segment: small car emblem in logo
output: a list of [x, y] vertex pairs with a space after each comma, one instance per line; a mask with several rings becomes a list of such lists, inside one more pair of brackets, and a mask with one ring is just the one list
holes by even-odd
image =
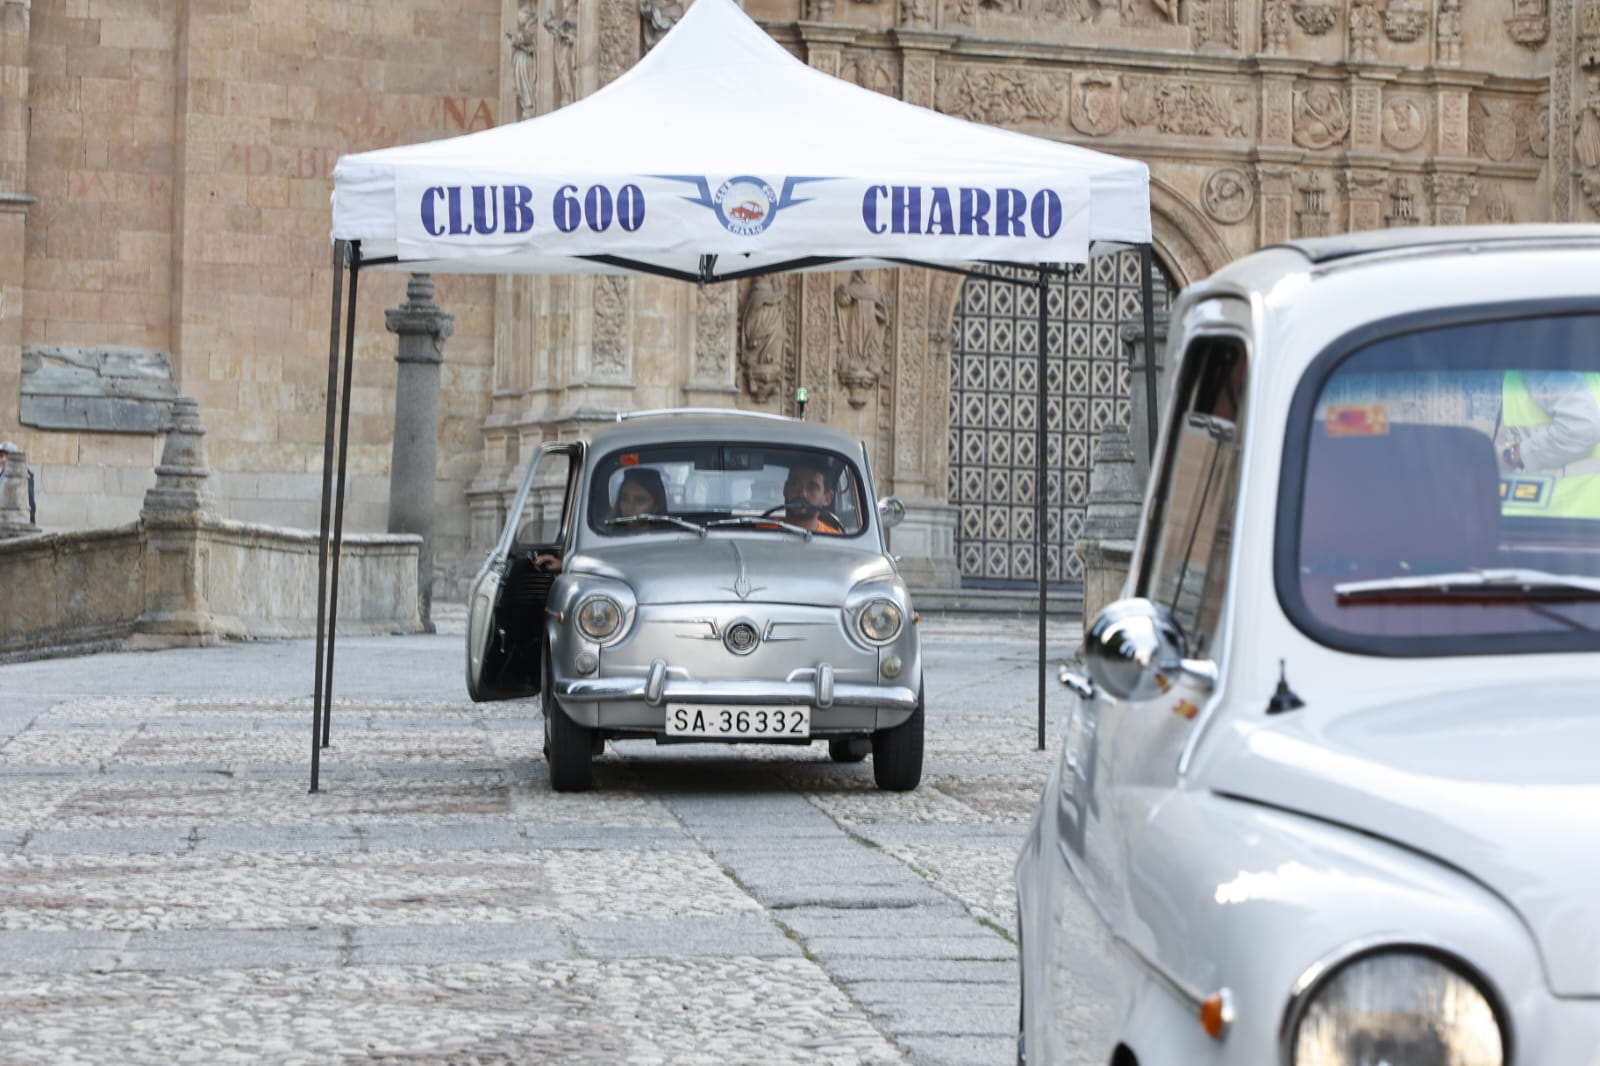
[[738, 655], [746, 655], [754, 650], [759, 640], [759, 636], [755, 627], [747, 622], [737, 622], [728, 628], [725, 635], [725, 644], [729, 651]]

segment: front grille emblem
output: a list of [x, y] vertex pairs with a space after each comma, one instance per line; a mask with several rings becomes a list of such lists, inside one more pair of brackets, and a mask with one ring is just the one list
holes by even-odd
[[737, 655], [747, 655], [754, 651], [759, 642], [759, 635], [755, 625], [741, 620], [729, 626], [724, 635], [724, 643], [729, 651]]

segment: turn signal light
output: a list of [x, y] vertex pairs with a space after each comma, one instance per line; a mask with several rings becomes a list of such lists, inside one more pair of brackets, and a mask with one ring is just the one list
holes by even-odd
[[1231, 993], [1226, 988], [1206, 998], [1202, 1003], [1199, 1012], [1199, 1019], [1202, 1027], [1209, 1037], [1220, 1039], [1234, 1019], [1234, 1012]]

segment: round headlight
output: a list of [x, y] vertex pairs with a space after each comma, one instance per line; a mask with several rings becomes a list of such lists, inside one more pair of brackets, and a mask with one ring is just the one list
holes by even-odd
[[617, 603], [608, 597], [597, 595], [584, 600], [579, 606], [576, 612], [576, 623], [581, 633], [591, 641], [602, 642], [614, 635], [620, 627], [622, 620], [622, 613]]
[[891, 601], [883, 599], [877, 599], [869, 602], [862, 610], [859, 617], [859, 627], [862, 634], [867, 640], [880, 643], [892, 640], [899, 632], [902, 621], [901, 610]]
[[1504, 1066], [1504, 1041], [1493, 1008], [1481, 990], [1467, 977], [1434, 957], [1418, 953], [1393, 951], [1356, 958], [1317, 986], [1300, 1015], [1293, 1036], [1293, 1066], [1363, 1066], [1370, 1063], [1436, 1064], [1440, 1066]]

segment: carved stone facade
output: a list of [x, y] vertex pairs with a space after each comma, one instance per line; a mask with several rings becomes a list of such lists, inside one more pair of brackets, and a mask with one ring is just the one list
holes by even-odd
[[[415, 0], [405, 20], [372, 20], [368, 3], [326, 0], [303, 31], [223, 6], [200, 11], [151, 4], [102, 23], [95, 7], [36, 0], [0, 5], [0, 439], [16, 439], [40, 474], [39, 525], [49, 530], [132, 521], [153, 476], [152, 434], [69, 431], [23, 422], [23, 351], [66, 349], [167, 353], [175, 388], [201, 405], [220, 515], [317, 527], [330, 278], [327, 196], [338, 154], [471, 132], [557, 109], [615, 80], [681, 16], [689, 0]], [[1157, 254], [1176, 283], [1185, 284], [1266, 242], [1381, 225], [1600, 219], [1600, 0], [1409, 0], [743, 0], [743, 8], [804, 63], [883, 93], [959, 116], [1148, 161]], [[436, 300], [458, 323], [442, 364], [438, 546], [447, 597], [493, 536], [521, 464], [536, 445], [627, 409], [687, 404], [792, 412], [794, 388], [808, 388], [807, 415], [873, 441], [880, 485], [912, 502], [910, 566], [929, 583], [954, 580], [946, 450], [952, 327], [962, 282], [945, 274], [870, 271], [876, 339], [841, 340], [840, 275], [808, 274], [764, 283], [753, 315], [754, 282], [702, 289], [650, 278], [439, 278]], [[351, 529], [383, 529], [393, 415], [391, 345], [379, 312], [404, 298], [404, 275], [363, 275], [351, 448]], [[306, 59], [334, 39], [341, 56]]]

